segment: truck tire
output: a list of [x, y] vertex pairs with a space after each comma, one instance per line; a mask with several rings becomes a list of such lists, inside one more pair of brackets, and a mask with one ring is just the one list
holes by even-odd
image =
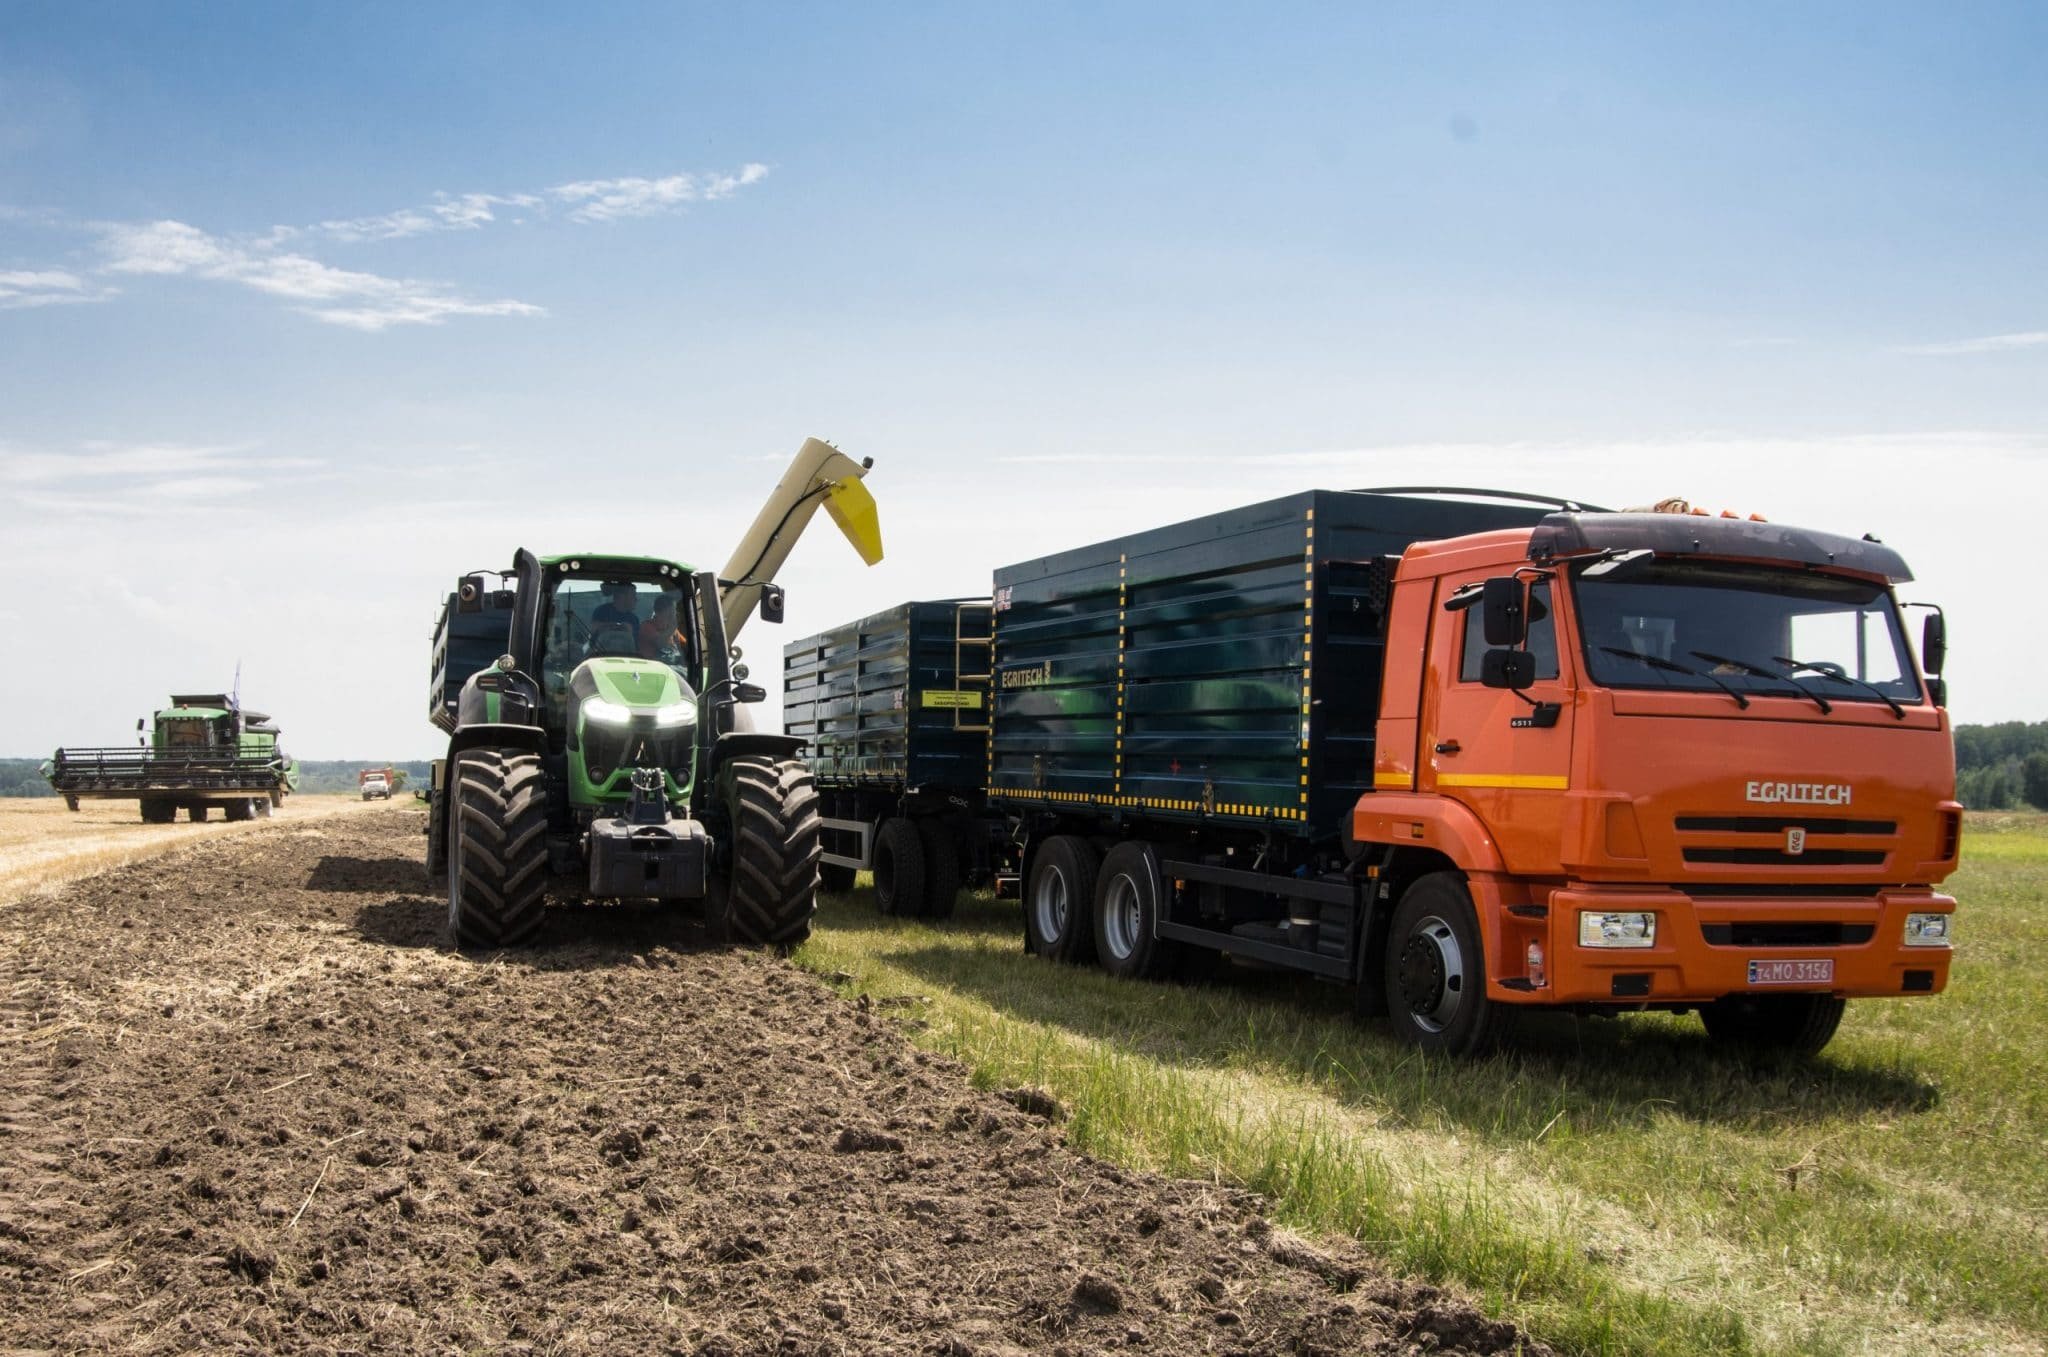
[[902, 816], [885, 821], [875, 842], [873, 872], [877, 905], [882, 914], [896, 916], [914, 916], [924, 912], [926, 892], [924, 840], [914, 822]]
[[1832, 1040], [1844, 1015], [1846, 1000], [1823, 994], [1745, 994], [1729, 995], [1699, 1009], [1709, 1037], [1716, 1043], [1809, 1055], [1819, 1052]]
[[196, 804], [188, 807], [188, 817], [191, 823], [205, 822], [208, 818], [210, 808], [209, 804]]
[[842, 894], [850, 892], [854, 887], [856, 876], [856, 869], [839, 864], [821, 862], [819, 869], [819, 882], [821, 891], [831, 894]]
[[145, 823], [158, 824], [170, 823], [175, 819], [176, 805], [166, 800], [154, 798], [144, 798], [140, 804], [140, 817]]
[[548, 861], [545, 775], [538, 755], [474, 749], [461, 755], [449, 780], [453, 821], [448, 838], [448, 924], [451, 943], [460, 948], [512, 947], [531, 942], [542, 924]]
[[1094, 848], [1082, 837], [1059, 834], [1046, 840], [1034, 855], [1025, 890], [1024, 907], [1028, 949], [1039, 955], [1071, 964], [1085, 964], [1094, 958], [1095, 944], [1093, 910], [1098, 861]]
[[1403, 892], [1392, 918], [1385, 959], [1389, 1017], [1396, 1037], [1428, 1052], [1463, 1056], [1488, 1048], [1502, 1037], [1508, 1014], [1486, 995], [1485, 963], [1476, 913], [1462, 877], [1449, 871], [1422, 875]]
[[1156, 979], [1177, 967], [1179, 947], [1155, 936], [1161, 906], [1162, 886], [1155, 852], [1150, 844], [1135, 841], [1116, 844], [1103, 859], [1094, 894], [1094, 940], [1097, 960], [1105, 971], [1122, 979]]
[[945, 919], [952, 916], [961, 884], [959, 841], [951, 826], [942, 820], [926, 819], [919, 824], [924, 861], [925, 895], [923, 914], [928, 918]]
[[729, 880], [709, 903], [719, 917], [713, 923], [714, 937], [755, 945], [792, 947], [807, 938], [816, 904], [821, 831], [819, 801], [812, 775], [801, 761], [739, 756], [724, 764], [719, 773], [721, 798], [728, 809], [733, 837]]

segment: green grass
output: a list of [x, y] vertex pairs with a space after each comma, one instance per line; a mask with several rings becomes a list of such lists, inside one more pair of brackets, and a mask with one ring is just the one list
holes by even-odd
[[1357, 1236], [1404, 1273], [1456, 1284], [1565, 1350], [1601, 1353], [2043, 1351], [2048, 1322], [2048, 1102], [2039, 1066], [2048, 1031], [2047, 816], [1971, 817], [1962, 872], [1948, 884], [1962, 903], [1952, 984], [1941, 997], [1853, 1003], [1838, 1039], [1815, 1060], [1743, 1057], [1710, 1048], [1695, 1019], [1646, 1014], [1610, 1021], [1542, 1018], [1512, 1051], [1469, 1063], [1425, 1058], [1350, 1018], [1345, 990], [1258, 972], [1199, 987], [1133, 984], [1023, 956], [1016, 905], [963, 897], [958, 917], [939, 927], [876, 918], [867, 890], [828, 902], [799, 961], [874, 996], [916, 996], [914, 1039], [963, 1061], [983, 1085], [1043, 1084], [1071, 1109], [1070, 1138], [1083, 1150], [1131, 1166], [1240, 1184], [1271, 1195], [1276, 1217], [1303, 1230]]

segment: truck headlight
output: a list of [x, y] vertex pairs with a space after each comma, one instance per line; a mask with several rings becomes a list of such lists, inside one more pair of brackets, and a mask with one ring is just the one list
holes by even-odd
[[694, 703], [682, 702], [663, 706], [654, 710], [654, 720], [657, 727], [668, 728], [693, 726], [696, 721], [696, 712]]
[[633, 715], [632, 709], [625, 706], [600, 697], [589, 697], [582, 702], [580, 709], [585, 718], [605, 724], [626, 724]]
[[1605, 948], [1649, 948], [1655, 943], [1656, 914], [1646, 911], [1622, 912], [1579, 911], [1579, 941], [1581, 946]]
[[1951, 915], [1947, 913], [1909, 913], [1906, 917], [1904, 928], [1903, 945], [1911, 947], [1950, 947], [1950, 933]]

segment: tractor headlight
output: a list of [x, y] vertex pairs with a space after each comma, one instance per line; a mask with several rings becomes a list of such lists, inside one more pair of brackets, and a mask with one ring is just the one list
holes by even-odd
[[1903, 945], [1911, 947], [1950, 947], [1950, 931], [1951, 915], [1944, 913], [1909, 913], [1906, 917], [1904, 928]]
[[1581, 946], [1607, 948], [1648, 948], [1655, 944], [1655, 916], [1654, 912], [1607, 912], [1579, 911], [1579, 941]]
[[630, 721], [633, 714], [632, 709], [621, 704], [599, 697], [589, 697], [581, 703], [580, 710], [584, 717], [590, 720], [611, 725], [623, 725]]
[[657, 727], [670, 728], [694, 726], [696, 719], [696, 711], [694, 703], [680, 702], [656, 708], [654, 712], [654, 720]]

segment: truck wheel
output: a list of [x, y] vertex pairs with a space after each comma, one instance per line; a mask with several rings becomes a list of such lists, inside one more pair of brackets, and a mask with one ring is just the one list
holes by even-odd
[[1059, 834], [1048, 839], [1035, 854], [1024, 894], [1027, 945], [1033, 953], [1072, 964], [1084, 964], [1093, 959], [1095, 946], [1093, 904], [1098, 867], [1095, 850], [1083, 837]]
[[208, 818], [210, 806], [206, 804], [196, 804], [188, 807], [188, 818], [193, 823], [205, 822]]
[[461, 754], [449, 780], [454, 818], [448, 845], [449, 934], [457, 947], [512, 947], [532, 941], [542, 923], [548, 859], [545, 777], [539, 756], [485, 749]]
[[729, 883], [710, 904], [721, 907], [722, 926], [713, 929], [745, 944], [792, 947], [808, 937], [816, 900], [821, 827], [814, 778], [801, 761], [739, 756], [720, 768], [720, 796], [728, 808], [733, 837]]
[[856, 869], [839, 864], [821, 863], [819, 869], [820, 889], [830, 894], [843, 894], [851, 891], [854, 887], [856, 876]]
[[912, 916], [923, 912], [926, 893], [925, 854], [923, 838], [914, 821], [897, 816], [884, 823], [875, 843], [873, 871], [877, 904], [881, 913], [894, 916]]
[[1822, 994], [1739, 994], [1726, 996], [1700, 1009], [1701, 1018], [1711, 1039], [1717, 1043], [1811, 1055], [1823, 1049], [1835, 1035], [1846, 1009], [1846, 1000]]
[[1425, 1050], [1460, 1056], [1480, 1050], [1500, 1038], [1506, 1015], [1486, 994], [1484, 960], [1476, 914], [1464, 882], [1456, 873], [1442, 872], [1421, 876], [1403, 893], [1392, 918], [1385, 963], [1389, 1014], [1396, 1037]]
[[1105, 971], [1121, 978], [1152, 979], [1168, 973], [1178, 961], [1176, 944], [1155, 938], [1155, 928], [1159, 917], [1162, 889], [1155, 850], [1144, 842], [1123, 842], [1113, 847], [1103, 860], [1094, 895], [1094, 940], [1097, 959]]
[[151, 798], [146, 798], [141, 801], [140, 808], [141, 819], [146, 823], [161, 824], [172, 822], [175, 816], [176, 806], [169, 801]]
[[952, 917], [961, 882], [961, 870], [958, 840], [950, 825], [941, 820], [927, 819], [919, 825], [924, 862], [925, 900], [922, 912], [928, 918], [943, 919]]

